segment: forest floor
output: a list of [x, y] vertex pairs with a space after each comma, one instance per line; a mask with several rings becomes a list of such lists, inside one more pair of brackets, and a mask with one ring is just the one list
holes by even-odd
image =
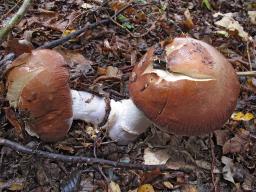
[[[256, 4], [254, 0], [209, 1], [205, 0], [165, 0], [161, 1], [155, 0], [112, 1], [94, 0], [87, 1], [77, 0], [34, 0], [21, 21], [13, 29], [6, 40], [0, 46], [0, 61], [9, 53], [13, 52], [18, 55], [43, 45], [48, 42], [64, 37], [88, 24], [108, 18], [125, 7], [127, 8], [109, 22], [95, 26], [77, 37], [55, 48], [62, 51], [68, 56], [71, 63], [70, 68], [70, 86], [77, 90], [88, 90], [118, 100], [129, 97], [128, 86], [129, 77], [134, 65], [143, 55], [149, 47], [167, 38], [187, 36], [202, 40], [216, 47], [230, 62], [237, 72], [249, 72], [238, 75], [241, 86], [240, 94], [236, 109], [229, 121], [219, 130], [209, 135], [188, 137], [163, 134], [156, 128], [152, 126], [133, 143], [126, 146], [121, 146], [114, 142], [106, 136], [105, 132], [81, 121], [75, 121], [70, 131], [64, 140], [53, 144], [45, 143], [27, 135], [17, 134], [17, 129], [24, 124], [13, 116], [13, 111], [9, 106], [5, 96], [4, 75], [2, 70], [0, 82], [0, 137], [14, 141], [25, 146], [50, 152], [75, 156], [94, 157], [127, 163], [148, 164], [158, 164], [165, 163], [172, 171], [130, 169], [103, 165], [90, 165], [83, 163], [73, 163], [47, 159], [21, 153], [4, 146], [0, 148], [0, 191], [25, 191], [29, 192], [70, 191], [137, 191], [141, 192], [149, 191], [198, 192], [213, 191], [217, 192], [242, 191], [256, 191], [256, 129], [255, 125], [256, 105], [256, 79], [251, 71], [256, 70]], [[20, 7], [23, 1], [7, 0], [0, 0], [0, 28], [5, 25]]]

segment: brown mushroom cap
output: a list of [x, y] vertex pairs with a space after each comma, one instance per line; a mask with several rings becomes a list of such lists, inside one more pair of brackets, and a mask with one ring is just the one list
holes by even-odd
[[133, 71], [129, 88], [130, 94], [135, 104], [147, 117], [164, 131], [180, 135], [198, 135], [210, 132], [221, 127], [228, 119], [232, 113], [236, 105], [240, 86], [235, 72], [233, 68], [223, 55], [210, 45], [201, 41], [190, 38], [176, 38], [171, 41], [165, 41], [150, 48], [142, 59], [135, 67]]
[[28, 115], [28, 118], [24, 119], [26, 130], [31, 134], [45, 141], [56, 141], [62, 139], [68, 131], [72, 122], [72, 100], [70, 90], [68, 83], [69, 77], [69, 73], [65, 67], [66, 63], [62, 55], [55, 51], [51, 50], [36, 50], [31, 53], [26, 53], [18, 57], [12, 64], [12, 66], [7, 75], [7, 89], [8, 87], [7, 98], [11, 106], [19, 109], [23, 113]]

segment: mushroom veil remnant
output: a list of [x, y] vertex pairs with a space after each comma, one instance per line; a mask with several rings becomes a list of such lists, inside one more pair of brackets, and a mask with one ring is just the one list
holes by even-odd
[[131, 76], [129, 87], [131, 98], [119, 101], [110, 100], [82, 91], [70, 90], [68, 86], [68, 74], [63, 57], [58, 52], [51, 50], [36, 50], [29, 54], [25, 54], [16, 59], [8, 74], [7, 83], [8, 90], [7, 97], [11, 106], [29, 114], [29, 121], [26, 121], [26, 128], [29, 133], [47, 141], [55, 141], [63, 138], [69, 130], [73, 119], [80, 119], [107, 129], [110, 137], [122, 144], [126, 144], [134, 140], [149, 127], [152, 122], [165, 132], [183, 135], [198, 135], [210, 132], [220, 127], [227, 121], [235, 107], [239, 92], [239, 84], [235, 71], [222, 54], [211, 46], [201, 41], [190, 38], [176, 38], [170, 41], [164, 41], [150, 48], [134, 69]]

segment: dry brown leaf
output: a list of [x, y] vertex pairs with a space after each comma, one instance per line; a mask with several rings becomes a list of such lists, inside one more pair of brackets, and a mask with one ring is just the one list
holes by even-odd
[[24, 53], [30, 53], [32, 51], [33, 47], [32, 43], [26, 40], [12, 39], [11, 39], [7, 41], [7, 45], [6, 50], [7, 52], [11, 52], [15, 53], [16, 56], [18, 56]]
[[182, 187], [182, 192], [198, 192], [198, 190], [196, 186], [188, 184], [187, 184]]
[[168, 151], [167, 149], [153, 150], [149, 149], [151, 148], [146, 148], [144, 151], [144, 162], [146, 165], [150, 165], [165, 164], [170, 157], [169, 153], [168, 155]]
[[248, 15], [252, 24], [256, 25], [256, 11], [248, 11]]
[[121, 192], [121, 190], [118, 184], [113, 181], [112, 180], [109, 184], [109, 185], [108, 189], [109, 188], [108, 192]]
[[232, 138], [228, 140], [227, 140], [223, 146], [223, 154], [232, 153], [238, 153], [242, 151], [247, 151], [249, 147], [250, 143], [249, 137], [250, 133], [247, 131], [243, 129], [239, 129], [241, 130], [235, 135], [236, 136]]
[[233, 161], [233, 160], [225, 156], [222, 156], [221, 160], [224, 165], [225, 165], [222, 170], [223, 176], [224, 179], [233, 183], [235, 183], [234, 180], [232, 171], [234, 166]]
[[20, 124], [16, 116], [14, 111], [9, 107], [6, 107], [5, 109], [4, 107], [5, 115], [7, 119], [11, 124], [14, 128], [16, 136], [22, 138], [24, 138], [22, 126]]
[[193, 20], [190, 13], [189, 9], [186, 9], [184, 13], [185, 18], [184, 23], [184, 24], [188, 29], [192, 29], [194, 26]]
[[66, 151], [72, 154], [73, 152], [74, 154], [74, 148], [70, 146], [63, 144], [58, 144], [57, 143], [56, 148], [61, 150]]
[[229, 31], [229, 32], [238, 33], [238, 37], [239, 35], [243, 40], [247, 42], [248, 41], [252, 41], [252, 37], [246, 32], [245, 32], [243, 28], [238, 21], [236, 21], [233, 17], [233, 13], [224, 13], [226, 14], [220, 13], [216, 13], [212, 16], [216, 17], [221, 16], [223, 17], [219, 20], [215, 22], [215, 25], [221, 27], [222, 27]]
[[216, 139], [217, 145], [222, 146], [223, 146], [228, 139], [229, 137], [229, 131], [227, 130], [217, 130], [213, 132], [215, 133], [214, 134]]

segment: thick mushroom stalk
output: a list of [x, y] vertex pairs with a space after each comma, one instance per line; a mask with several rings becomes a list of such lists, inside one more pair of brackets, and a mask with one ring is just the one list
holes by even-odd
[[97, 126], [102, 125], [108, 131], [109, 135], [112, 139], [117, 141], [121, 144], [126, 144], [134, 140], [149, 127], [150, 123], [151, 123], [137, 107], [136, 107], [131, 99], [116, 101], [112, 99], [109, 101], [104, 98], [97, 96], [87, 92], [81, 91], [71, 90], [73, 105], [72, 104], [73, 114], [73, 118], [86, 121], [91, 123]]

